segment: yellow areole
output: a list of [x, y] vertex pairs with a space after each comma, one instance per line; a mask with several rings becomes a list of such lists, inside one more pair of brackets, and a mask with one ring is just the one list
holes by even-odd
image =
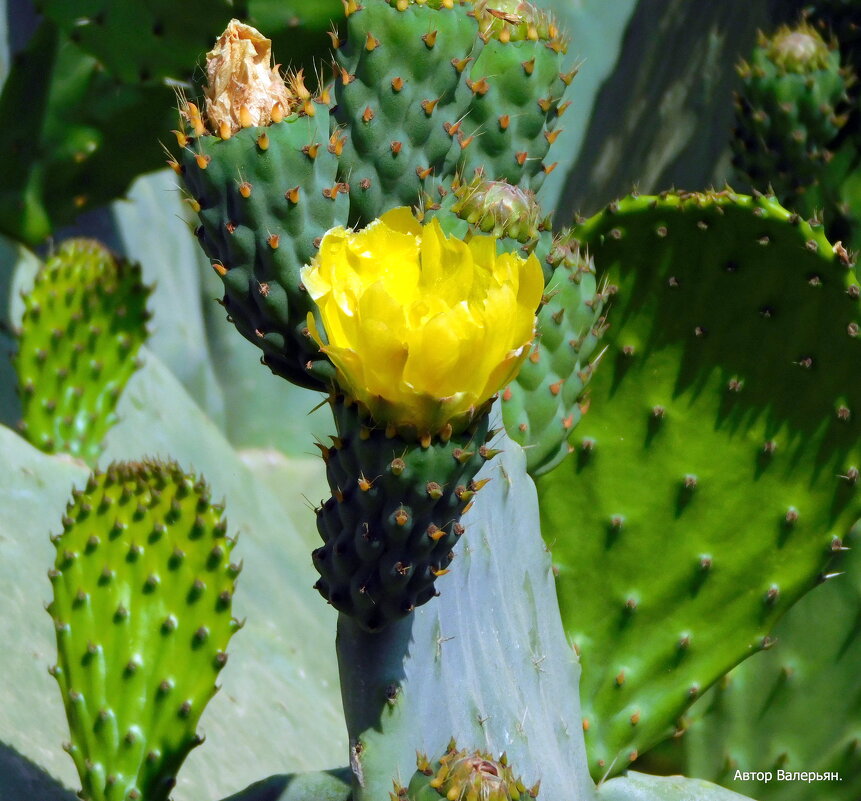
[[406, 207], [392, 210], [360, 231], [337, 227], [325, 233], [315, 260], [302, 270], [302, 281], [319, 308], [324, 330], [319, 332], [311, 315], [307, 318], [311, 334], [336, 367], [339, 383], [346, 394], [364, 404], [377, 422], [415, 428], [420, 433], [436, 433], [449, 423], [456, 429], [466, 425], [479, 407], [513, 379], [530, 347], [543, 288], [543, 274], [534, 254], [525, 259], [513, 252], [497, 255], [496, 237], [478, 236], [467, 242], [445, 236], [436, 218], [423, 227]]

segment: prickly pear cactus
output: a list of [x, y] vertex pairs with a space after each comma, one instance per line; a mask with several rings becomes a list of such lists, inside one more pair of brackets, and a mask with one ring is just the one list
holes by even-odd
[[832, 165], [834, 142], [846, 122], [847, 88], [852, 81], [842, 68], [836, 42], [828, 44], [812, 26], [804, 23], [795, 28], [783, 27], [769, 39], [762, 34], [749, 62], [743, 62], [738, 69], [743, 86], [736, 96], [736, 126], [733, 140], [734, 162], [756, 190], [765, 191], [770, 187], [787, 206], [809, 215], [822, 206], [841, 179], [828, 173], [845, 168], [840, 158]]
[[542, 306], [538, 314], [538, 335], [531, 352], [514, 381], [501, 394], [504, 421], [510, 436], [525, 449], [529, 474], [537, 476], [554, 469], [570, 452], [569, 439], [588, 405], [583, 396], [597, 362], [596, 350], [606, 328], [603, 312], [605, 297], [598, 289], [593, 261], [579, 247], [570, 232], [566, 231], [556, 238], [545, 261], [554, 269], [546, 286]]
[[538, 507], [522, 450], [502, 433], [492, 444], [503, 452], [483, 467], [478, 479], [492, 479], [463, 520], [469, 533], [457, 544], [456, 568], [442, 580], [446, 584], [439, 598], [375, 635], [363, 631], [344, 615], [339, 617], [337, 641], [345, 715], [350, 739], [354, 801], [376, 801], [388, 798], [395, 778], [407, 785], [416, 770], [416, 750], [431, 754], [444, 754], [452, 737], [472, 748], [496, 754], [505, 752], [528, 788], [541, 780], [541, 798], [594, 801], [594, 788], [588, 775], [577, 693], [566, 690], [576, 684], [579, 668], [562, 632], [548, 552], [536, 536]]
[[396, 782], [391, 801], [438, 801], [442, 799], [456, 799], [464, 801], [519, 801], [539, 797], [540, 782], [528, 790], [509, 764], [504, 753], [496, 760], [491, 754], [481, 751], [469, 751], [457, 748], [456, 740], [452, 740], [444, 754], [432, 763], [425, 754], [417, 754], [417, 770], [407, 788]]
[[68, 240], [50, 257], [37, 273], [34, 288], [24, 297], [25, 309], [18, 336], [18, 348], [15, 361], [23, 412], [20, 428], [27, 439], [45, 452], [67, 452], [93, 464], [100, 454], [104, 435], [116, 421], [115, 406], [124, 387], [137, 368], [137, 352], [146, 339], [147, 300], [150, 290], [142, 284], [140, 266], [115, 257], [103, 245], [91, 240]]
[[137, 799], [161, 801], [169, 797], [179, 767], [192, 748], [202, 742], [195, 729], [205, 706], [216, 691], [215, 679], [227, 660], [227, 644], [239, 624], [231, 615], [231, 602], [239, 567], [229, 561], [234, 542], [227, 535], [221, 507], [211, 504], [206, 485], [168, 462], [114, 463], [103, 473], [93, 473], [84, 490], [75, 491], [63, 522], [63, 533], [55, 538], [57, 558], [49, 574], [55, 594], [49, 609], [57, 631], [58, 663], [52, 670], [60, 686], [72, 736], [67, 749], [74, 760], [82, 782], [82, 798], [98, 801]]
[[489, 438], [487, 413], [479, 415], [474, 425], [460, 433], [422, 443], [405, 441], [378, 427], [356, 405], [334, 397], [331, 402], [338, 436], [332, 438], [332, 447], [320, 445], [333, 495], [317, 511], [317, 525], [324, 544], [313, 552], [314, 563], [321, 576], [315, 588], [337, 609], [354, 617], [366, 630], [377, 631], [435, 597], [435, 578], [447, 574], [454, 547], [465, 531], [459, 520], [484, 482], [473, 480], [482, 464], [498, 452], [485, 443]]
[[708, 687], [747, 655], [770, 646], [773, 623], [802, 595], [829, 574], [827, 564], [861, 513], [857, 479], [861, 458], [859, 286], [843, 249], [832, 247], [820, 232], [766, 197], [752, 198], [726, 193], [626, 197], [575, 228], [574, 237], [591, 250], [613, 305], [607, 352], [591, 383], [591, 407], [575, 437], [576, 456], [539, 481], [543, 535], [552, 545], [564, 622], [582, 661], [583, 724], [594, 778], [616, 772], [673, 731], [678, 716]]
[[544, 163], [545, 155], [561, 131], [555, 124], [567, 106], [561, 99], [575, 72], [562, 74], [562, 59], [568, 43], [550, 14], [527, 2], [473, 3], [466, 0], [439, 0], [425, 3], [412, 0], [370, 0], [362, 6], [353, 0], [345, 4], [348, 17], [346, 40], [338, 43], [334, 117], [346, 130], [343, 180], [349, 182], [351, 197], [350, 222], [366, 223], [393, 205], [414, 204], [423, 193], [433, 196], [439, 182], [461, 172], [470, 181], [477, 170], [489, 179], [504, 180], [536, 190], [555, 165]]
[[254, 29], [234, 21], [208, 56], [207, 109], [202, 113], [193, 102], [183, 106], [187, 132], [178, 132], [181, 154], [174, 167], [184, 179], [193, 209], [199, 214], [198, 238], [225, 287], [223, 306], [241, 334], [262, 349], [264, 363], [276, 373], [300, 385], [317, 389], [326, 387], [328, 364], [308, 335], [307, 316], [315, 308], [299, 277], [300, 268], [311, 260], [324, 232], [347, 218], [347, 187], [337, 180], [338, 159], [342, 146], [337, 130], [330, 139], [327, 106], [312, 96], [300, 74], [294, 75], [289, 88], [271, 65], [270, 42]]

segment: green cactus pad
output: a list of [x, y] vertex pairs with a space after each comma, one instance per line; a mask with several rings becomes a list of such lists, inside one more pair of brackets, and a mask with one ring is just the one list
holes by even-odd
[[556, 123], [568, 104], [563, 105], [563, 96], [576, 71], [563, 74], [563, 56], [568, 45], [550, 16], [528, 2], [498, 4], [514, 6], [505, 19], [488, 11], [486, 2], [478, 10], [479, 34], [485, 43], [480, 52], [473, 53], [464, 78], [469, 100], [458, 134], [460, 150], [458, 168], [466, 178], [471, 178], [477, 169], [489, 178], [508, 181], [537, 191], [555, 165], [544, 163], [550, 147], [561, 132]]
[[827, 201], [840, 177], [831, 173], [845, 169], [840, 159], [832, 164], [833, 144], [845, 121], [848, 79], [840, 64], [840, 55], [835, 43], [830, 47], [810, 25], [803, 24], [794, 30], [784, 26], [771, 38], [761, 37], [749, 63], [743, 63], [737, 68], [742, 78], [742, 88], [736, 96], [736, 126], [733, 140], [734, 163], [756, 189], [766, 192], [771, 186], [783, 203], [809, 216]]
[[247, 3], [242, 0], [194, 0], [180, 4], [155, 1], [129, 3], [122, 0], [85, 0], [71, 4], [60, 0], [39, 0], [40, 11], [59, 25], [72, 41], [101, 62], [107, 70], [126, 83], [159, 83], [166, 79], [185, 79], [190, 77], [195, 64], [232, 17], [247, 15]]
[[217, 689], [215, 679], [227, 660], [226, 645], [239, 625], [231, 615], [231, 602], [239, 567], [229, 562], [234, 541], [227, 536], [221, 507], [210, 504], [207, 486], [168, 462], [114, 463], [105, 472], [92, 475], [83, 491], [75, 490], [63, 521], [63, 533], [54, 538], [58, 555], [50, 576], [55, 596], [48, 609], [56, 625], [58, 662], [52, 671], [60, 686], [72, 736], [67, 748], [77, 767], [83, 787], [81, 797], [90, 801], [167, 800], [178, 770], [190, 750], [202, 741], [195, 731], [202, 711]]
[[0, 130], [0, 151], [7, 154], [0, 193], [0, 231], [29, 245], [40, 245], [55, 227], [73, 222], [76, 217], [122, 195], [136, 175], [160, 167], [164, 160], [157, 140], [171, 127], [172, 116], [167, 107], [172, 93], [163, 86], [123, 85], [93, 58], [62, 36], [55, 26], [45, 20], [14, 60], [0, 96], [0, 116], [8, 122]]
[[476, 22], [469, 14], [469, 6], [458, 0], [452, 8], [438, 7], [438, 3], [398, 5], [378, 0], [370, 0], [362, 6], [348, 5], [347, 38], [337, 51], [334, 118], [344, 129], [343, 180], [350, 183], [350, 222], [365, 224], [393, 206], [416, 204], [423, 187], [443, 178], [451, 169], [449, 156], [456, 148], [457, 123], [464, 114], [467, 102], [460, 61], [471, 56], [477, 36]]
[[307, 333], [307, 314], [317, 309], [300, 281], [299, 270], [315, 256], [320, 237], [330, 228], [347, 221], [347, 187], [337, 181], [337, 142], [329, 137], [328, 113], [324, 105], [314, 104], [315, 115], [295, 114], [269, 126], [243, 128], [225, 140], [208, 134], [185, 140], [179, 167], [201, 221], [197, 237], [224, 283], [224, 308], [242, 335], [263, 350], [263, 360], [275, 373], [302, 386], [317, 389], [326, 387], [332, 367]]
[[510, 437], [524, 447], [529, 474], [538, 476], [555, 468], [570, 452], [568, 441], [586, 406], [583, 395], [595, 365], [590, 363], [606, 326], [602, 315], [604, 296], [597, 291], [594, 263], [580, 252], [570, 233], [566, 232], [555, 240], [546, 261], [554, 269], [545, 289], [545, 301], [538, 314], [538, 336], [516, 379], [501, 393], [503, 418]]
[[[857, 638], [861, 605], [861, 556], [854, 536], [850, 550], [840, 567], [845, 572], [806, 596], [788, 613], [775, 630], [775, 647], [748, 660], [733, 671], [691, 710], [692, 723], [679, 743], [686, 755], [686, 772], [741, 790], [761, 801], [806, 801], [815, 786], [817, 795], [833, 801], [855, 801], [861, 794], [861, 697], [858, 692], [857, 665], [861, 663], [861, 639]], [[735, 781], [735, 771], [751, 764], [765, 771], [833, 773], [842, 779], [812, 784], [800, 781]]]
[[315, 587], [336, 609], [353, 617], [367, 631], [377, 631], [435, 597], [435, 578], [448, 572], [454, 546], [465, 531], [459, 519], [481, 486], [472, 481], [482, 464], [498, 452], [485, 446], [489, 420], [485, 409], [467, 430], [444, 440], [439, 437], [424, 442], [408, 442], [395, 433], [375, 427], [371, 419], [361, 414], [358, 406], [339, 397], [330, 399], [338, 435], [332, 438], [332, 447], [320, 446], [327, 469], [327, 478], [333, 494], [317, 511], [317, 526], [325, 545], [313, 551], [314, 564], [321, 576]]
[[150, 290], [142, 284], [140, 266], [116, 258], [103, 246], [91, 240], [69, 240], [39, 269], [33, 289], [24, 297], [25, 309], [18, 337], [18, 349], [15, 360], [23, 411], [21, 430], [28, 440], [45, 452], [67, 452], [92, 464], [98, 458], [104, 436], [116, 420], [115, 409], [120, 393], [137, 367], [136, 354], [146, 339], [147, 299]]
[[431, 764], [426, 755], [417, 754], [417, 771], [406, 788], [396, 782], [391, 801], [438, 801], [442, 799], [455, 799], [459, 801], [523, 801], [538, 797], [540, 783], [528, 789], [512, 769], [503, 753], [498, 760], [487, 752], [458, 750], [456, 742], [452, 740], [445, 754]]
[[613, 305], [607, 352], [591, 383], [591, 408], [576, 434], [576, 456], [539, 481], [544, 537], [553, 545], [563, 619], [582, 660], [584, 724], [594, 777], [624, 770], [630, 761], [669, 734], [685, 708], [740, 660], [772, 643], [768, 633], [782, 613], [812, 587], [861, 512], [856, 478], [861, 461], [861, 337], [859, 333], [859, 286], [843, 249], [831, 247], [821, 232], [780, 207], [774, 199], [721, 193], [626, 197], [574, 229], [574, 237], [591, 250]]

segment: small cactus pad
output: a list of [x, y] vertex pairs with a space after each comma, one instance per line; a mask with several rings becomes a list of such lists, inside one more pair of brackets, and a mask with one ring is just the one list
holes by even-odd
[[840, 178], [830, 173], [845, 169], [842, 158], [832, 161], [834, 140], [846, 122], [848, 76], [842, 69], [836, 43], [828, 45], [813, 27], [803, 24], [793, 29], [784, 26], [771, 39], [762, 35], [749, 63], [744, 62], [738, 68], [743, 84], [736, 98], [736, 129], [732, 140], [735, 166], [747, 177], [754, 188], [763, 191], [772, 188], [783, 203], [805, 214], [811, 214], [828, 199], [829, 186]]
[[22, 431], [28, 440], [45, 452], [67, 452], [93, 464], [100, 453], [103, 437], [116, 420], [114, 410], [120, 394], [137, 367], [136, 353], [147, 337], [146, 324], [149, 315], [145, 307], [150, 290], [142, 284], [140, 267], [115, 257], [99, 243], [88, 240], [70, 240], [63, 244], [38, 272], [33, 289], [27, 294], [15, 361], [23, 410]]
[[75, 490], [63, 521], [63, 533], [54, 538], [58, 556], [49, 574], [55, 595], [48, 609], [56, 626], [58, 661], [52, 672], [59, 683], [71, 731], [71, 741], [66, 747], [76, 764], [83, 786], [81, 797], [90, 801], [166, 801], [174, 785], [177, 771], [190, 750], [202, 741], [195, 731], [203, 709], [217, 690], [215, 679], [227, 660], [226, 645], [239, 625], [231, 615], [231, 601], [239, 568], [229, 561], [234, 541], [227, 536], [221, 507], [210, 504], [208, 486], [169, 462], [113, 463], [105, 472], [92, 474], [84, 490]]
[[779, 617], [826, 573], [829, 561], [861, 514], [858, 474], [861, 467], [861, 292], [845, 251], [769, 197], [752, 198], [727, 192], [626, 197], [573, 229], [574, 238], [590, 249], [612, 304], [605, 358], [591, 381], [590, 408], [575, 436], [576, 455], [539, 481], [543, 533], [554, 550], [563, 620], [581, 659], [583, 723], [594, 778], [624, 770], [636, 756], [673, 732], [675, 721], [698, 696], [745, 657], [772, 644], [770, 632]]
[[58, 24], [71, 40], [100, 61], [106, 69], [126, 83], [158, 83], [166, 79], [188, 79], [200, 56], [207, 51], [212, 41], [233, 16], [245, 16], [247, 4], [244, 0], [189, 0], [179, 5], [165, 0], [129, 3], [124, 0], [84, 0], [70, 4], [60, 0], [41, 0], [38, 4], [41, 12]]
[[[196, 235], [225, 287], [223, 306], [241, 334], [263, 351], [262, 361], [281, 377], [312, 389], [326, 388], [333, 369], [308, 334], [307, 315], [317, 309], [300, 281], [300, 268], [312, 260], [324, 232], [347, 219], [348, 188], [336, 178], [341, 143], [337, 132], [330, 137], [328, 106], [312, 97], [300, 74], [291, 77], [289, 90], [269, 65], [267, 40], [252, 28], [233, 22], [209, 56], [210, 86], [207, 90], [207, 105], [212, 113], [204, 116], [193, 102], [182, 107], [186, 131], [176, 134], [183, 151], [172, 167], [183, 176], [191, 205], [201, 220]], [[230, 35], [252, 37], [256, 48], [253, 64], [236, 56], [232, 61], [224, 41]], [[259, 50], [266, 53], [261, 69]], [[228, 87], [220, 94], [216, 91], [224, 84]], [[253, 77], [258, 83], [246, 85]]]
[[423, 442], [408, 442], [393, 432], [375, 427], [370, 418], [363, 417], [356, 403], [347, 404], [343, 398], [331, 398], [337, 433], [330, 447], [320, 445], [332, 494], [317, 512], [317, 525], [324, 544], [313, 552], [314, 563], [321, 576], [315, 587], [335, 608], [355, 618], [360, 627], [376, 632], [434, 597], [436, 578], [448, 572], [455, 544], [465, 531], [459, 520], [484, 482], [473, 481], [480, 466], [498, 452], [488, 447], [488, 414], [482, 411], [466, 431], [443, 439], [441, 435]]
[[544, 302], [538, 314], [538, 334], [531, 353], [522, 366], [515, 380], [501, 393], [503, 417], [509, 436], [524, 447], [529, 472], [534, 476], [549, 472], [569, 454], [568, 440], [587, 405], [582, 397], [596, 365], [591, 361], [606, 326], [602, 314], [605, 296], [597, 291], [594, 263], [579, 250], [569, 231], [556, 238], [545, 261], [553, 271], [545, 289]]
[[504, 754], [495, 760], [488, 752], [459, 750], [453, 739], [445, 754], [432, 763], [424, 754], [417, 754], [417, 769], [407, 789], [396, 782], [390, 801], [438, 801], [443, 798], [449, 801], [524, 801], [539, 797], [539, 784], [527, 789], [521, 779], [513, 771]]

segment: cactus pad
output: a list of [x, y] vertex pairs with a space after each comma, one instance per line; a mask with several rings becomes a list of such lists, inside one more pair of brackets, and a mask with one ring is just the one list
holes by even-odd
[[228, 560], [234, 541], [227, 537], [221, 508], [210, 503], [207, 485], [184, 473], [173, 463], [113, 463], [105, 472], [92, 475], [83, 491], [76, 489], [63, 522], [63, 533], [54, 538], [58, 555], [50, 576], [55, 596], [48, 609], [56, 625], [58, 662], [52, 671], [60, 686], [72, 736], [67, 748], [78, 769], [83, 787], [81, 797], [93, 801], [164, 801], [169, 797], [178, 769], [190, 750], [202, 741], [195, 731], [204, 707], [216, 691], [216, 676], [227, 661], [226, 646], [239, 624], [231, 615], [231, 601], [239, 568]]
[[268, 126], [243, 128], [225, 140], [210, 134], [188, 139], [181, 155], [181, 171], [201, 220], [197, 236], [225, 286], [224, 306], [239, 332], [263, 350], [263, 362], [279, 375], [306, 387], [323, 388], [328, 364], [307, 332], [307, 313], [317, 309], [300, 282], [299, 270], [315, 255], [319, 238], [330, 228], [347, 218], [347, 190], [336, 181], [337, 158], [328, 135], [328, 115], [324, 106], [315, 105], [315, 115], [294, 114]]
[[738, 68], [743, 84], [736, 98], [736, 126], [733, 140], [734, 162], [755, 188], [765, 192], [771, 186], [783, 203], [805, 214], [811, 214], [824, 203], [822, 194], [838, 179], [828, 173], [842, 168], [841, 159], [832, 164], [832, 144], [846, 121], [848, 77], [840, 65], [840, 54], [835, 44], [829, 46], [811, 25], [803, 24], [796, 29], [782, 28], [771, 38], [761, 37], [749, 63], [742, 63]]
[[457, 125], [467, 106], [462, 72], [476, 43], [477, 27], [462, 0], [452, 3], [406, 4], [371, 0], [362, 6], [348, 2], [347, 37], [337, 51], [334, 118], [345, 129], [343, 179], [349, 182], [351, 197], [350, 222], [367, 223], [391, 207], [416, 204], [424, 185], [444, 177], [451, 169], [450, 154], [456, 150]]
[[597, 288], [593, 261], [580, 252], [568, 231], [556, 239], [546, 260], [553, 270], [545, 290], [545, 301], [538, 314], [538, 336], [516, 379], [501, 393], [503, 416], [509, 436], [525, 448], [528, 471], [534, 476], [550, 471], [569, 454], [568, 440], [586, 408], [583, 395], [595, 365], [590, 362], [606, 326], [602, 314], [604, 298]]
[[337, 431], [331, 448], [320, 445], [327, 468], [327, 478], [333, 494], [318, 511], [318, 529], [325, 544], [313, 552], [314, 563], [321, 576], [315, 587], [338, 610], [354, 617], [364, 629], [375, 632], [435, 597], [435, 578], [448, 572], [453, 547], [465, 530], [458, 520], [482, 484], [472, 481], [481, 465], [497, 452], [484, 445], [489, 426], [485, 410], [464, 433], [420, 442], [408, 442], [362, 418], [357, 405], [335, 397], [331, 400]]
[[591, 408], [576, 434], [576, 456], [539, 481], [544, 535], [553, 546], [563, 619], [582, 660], [584, 724], [594, 777], [623, 770], [638, 754], [672, 733], [675, 720], [701, 693], [742, 659], [772, 643], [769, 633], [780, 615], [821, 579], [830, 558], [861, 513], [857, 476], [861, 461], [861, 352], [859, 286], [844, 251], [769, 197], [750, 198], [725, 192], [624, 198], [574, 229], [574, 238], [590, 248], [613, 303], [607, 353], [591, 384]]
[[807, 595], [788, 613], [775, 630], [776, 647], [749, 660], [733, 671], [690, 711], [693, 721], [681, 742], [686, 758], [686, 773], [729, 785], [763, 801], [803, 801], [810, 796], [810, 787], [803, 782], [734, 781], [735, 770], [755, 763], [761, 770], [812, 771], [839, 775], [842, 780], [817, 784], [820, 795], [832, 801], [853, 801], [861, 796], [861, 695], [858, 691], [856, 666], [861, 662], [861, 640], [858, 635], [861, 594], [861, 557], [854, 536], [840, 567], [845, 573]]
[[101, 441], [116, 419], [114, 412], [119, 395], [137, 366], [136, 353], [146, 338], [148, 288], [142, 284], [140, 267], [117, 258], [99, 243], [88, 240], [70, 240], [63, 244], [38, 272], [33, 290], [26, 297], [15, 362], [23, 408], [22, 432], [34, 445], [47, 452], [68, 452], [93, 464], [101, 451]]
[[487, 752], [459, 750], [453, 739], [444, 755], [432, 762], [423, 754], [417, 754], [417, 770], [408, 787], [404, 788], [396, 782], [394, 791], [391, 795], [392, 801], [438, 801], [442, 799], [455, 799], [459, 801], [526, 801], [539, 796], [539, 783], [528, 789], [513, 771], [504, 754], [496, 760]]

